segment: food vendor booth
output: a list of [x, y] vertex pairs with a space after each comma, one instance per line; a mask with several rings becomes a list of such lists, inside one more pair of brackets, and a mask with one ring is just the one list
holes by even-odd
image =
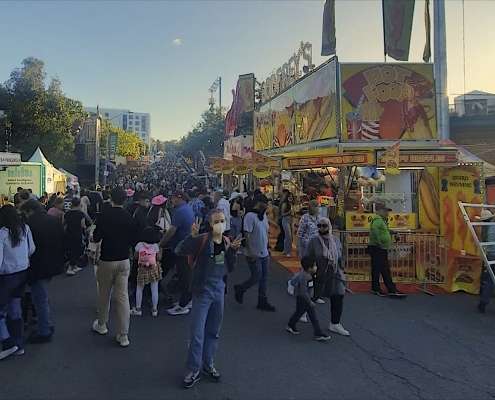
[[[483, 164], [460, 161], [458, 149], [441, 146], [437, 135], [433, 65], [425, 63], [340, 64], [333, 58], [264, 103], [254, 117], [255, 122], [254, 149], [269, 157], [281, 157], [280, 187], [286, 187], [294, 193], [299, 211], [304, 212], [304, 203], [311, 197], [318, 198], [323, 206], [335, 207], [335, 213], [329, 212], [334, 229], [339, 229], [346, 256], [347, 277], [351, 281], [370, 281], [369, 257], [366, 253], [370, 224], [378, 202], [391, 209], [388, 226], [399, 232], [400, 241], [394, 244], [390, 257], [394, 280], [400, 283], [421, 284], [424, 291], [438, 285], [447, 291], [463, 290], [477, 294], [481, 266], [476, 247], [457, 205], [457, 201], [483, 203], [485, 198]], [[325, 194], [325, 187], [330, 189], [330, 197]]]

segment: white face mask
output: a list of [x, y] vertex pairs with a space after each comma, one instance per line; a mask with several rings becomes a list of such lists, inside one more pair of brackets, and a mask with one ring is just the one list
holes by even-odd
[[214, 225], [213, 226], [213, 231], [218, 234], [222, 234], [226, 229], [226, 223], [218, 223]]

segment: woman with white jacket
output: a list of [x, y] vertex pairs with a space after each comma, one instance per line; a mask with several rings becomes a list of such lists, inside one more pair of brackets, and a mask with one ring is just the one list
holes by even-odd
[[[0, 361], [12, 354], [20, 355], [24, 353], [23, 331], [24, 325], [22, 317], [21, 300], [27, 278], [27, 271], [30, 263], [29, 258], [35, 252], [35, 247], [30, 229], [27, 225], [22, 222], [13, 206], [7, 205], [0, 208], [0, 327], [0, 339], [2, 347], [0, 354]], [[7, 316], [10, 320], [7, 328]]]

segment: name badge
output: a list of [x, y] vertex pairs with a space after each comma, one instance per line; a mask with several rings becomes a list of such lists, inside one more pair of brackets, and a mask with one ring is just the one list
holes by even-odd
[[214, 256], [214, 261], [216, 265], [223, 265], [225, 261], [225, 255], [223, 251], [219, 254]]

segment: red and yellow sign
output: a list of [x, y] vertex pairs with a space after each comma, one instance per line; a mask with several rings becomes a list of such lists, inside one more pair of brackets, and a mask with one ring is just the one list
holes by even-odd
[[375, 164], [375, 157], [374, 153], [351, 153], [305, 157], [289, 157], [283, 160], [283, 169], [295, 169], [318, 168], [330, 167], [353, 166], [357, 165], [360, 166], [371, 165]]
[[253, 175], [259, 178], [266, 178], [272, 174], [272, 169], [276, 168], [280, 168], [280, 163], [279, 161], [256, 152], [252, 152], [252, 169]]
[[222, 174], [226, 174], [227, 175], [232, 173], [233, 168], [233, 164], [232, 160], [227, 160], [222, 158], [218, 159], [220, 160], [221, 170]]
[[399, 167], [400, 163], [400, 157], [399, 153], [400, 147], [400, 141], [385, 151], [381, 158], [385, 164], [385, 173], [393, 175], [399, 175], [400, 173]]
[[246, 159], [233, 155], [233, 164], [234, 174], [239, 175], [244, 175], [248, 173], [252, 166], [252, 164], [251, 160]]
[[341, 64], [342, 98], [342, 110], [341, 114], [345, 121], [342, 134], [344, 140], [424, 140], [437, 138], [435, 104], [435, 90], [433, 70], [433, 64], [389, 63], [385, 64]]
[[[390, 229], [417, 229], [417, 217], [415, 213], [397, 213], [389, 212], [388, 224]], [[369, 229], [372, 221], [376, 214], [367, 213], [347, 212], [346, 215], [346, 230], [365, 230]]]
[[216, 172], [221, 172], [222, 170], [222, 168], [221, 159], [216, 157], [212, 157], [210, 158], [211, 166], [212, 170]]
[[[467, 254], [474, 255], [478, 255], [478, 249], [467, 224], [464, 219], [458, 204], [459, 201], [467, 203], [481, 204], [484, 203], [484, 185], [482, 177], [482, 163], [475, 165], [463, 165], [453, 168], [447, 168], [441, 169], [439, 178], [440, 190], [440, 231], [447, 239], [451, 249], [457, 251], [465, 250]], [[475, 221], [475, 216], [480, 214], [481, 208], [467, 208], [466, 210], [471, 221]]]
[[[401, 167], [424, 167], [441, 166], [445, 167], [458, 165], [458, 151], [400, 151], [399, 156], [399, 163]], [[386, 157], [385, 153], [380, 154], [378, 158], [378, 167], [386, 167]]]

